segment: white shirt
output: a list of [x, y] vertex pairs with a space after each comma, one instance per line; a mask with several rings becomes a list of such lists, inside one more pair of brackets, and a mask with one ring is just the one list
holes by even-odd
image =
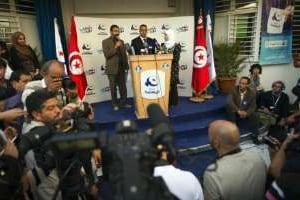
[[191, 172], [182, 170], [174, 167], [173, 165], [168, 165], [164, 166], [154, 167], [154, 176], [161, 176], [166, 184], [170, 192], [178, 198], [182, 200], [202, 200], [204, 199], [203, 195], [203, 191], [201, 186], [198, 180]]

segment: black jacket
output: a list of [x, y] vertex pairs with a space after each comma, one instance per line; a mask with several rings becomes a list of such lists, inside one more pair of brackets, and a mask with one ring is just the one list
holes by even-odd
[[[139, 36], [135, 38], [131, 41], [131, 45], [134, 49], [136, 55], [141, 55], [141, 49], [145, 49], [145, 46], [140, 36]], [[156, 40], [148, 37], [147, 36], [146, 41], [148, 45], [147, 50], [148, 48], [148, 54], [155, 54]]]

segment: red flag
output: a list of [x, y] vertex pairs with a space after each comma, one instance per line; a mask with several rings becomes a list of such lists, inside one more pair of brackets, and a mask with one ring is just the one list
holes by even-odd
[[196, 30], [196, 42], [194, 52], [194, 63], [193, 68], [192, 83], [192, 87], [196, 93], [196, 94], [200, 94], [201, 92], [207, 88], [210, 82], [209, 77], [209, 66], [207, 62], [207, 61], [206, 41], [205, 37], [203, 21], [201, 14], [200, 13]]
[[69, 75], [72, 80], [76, 83], [77, 87], [78, 95], [81, 100], [84, 98], [87, 86], [87, 82], [85, 73], [83, 67], [83, 63], [81, 55], [78, 47], [77, 38], [76, 25], [75, 23], [74, 16], [72, 16], [71, 23], [71, 28], [69, 40]]

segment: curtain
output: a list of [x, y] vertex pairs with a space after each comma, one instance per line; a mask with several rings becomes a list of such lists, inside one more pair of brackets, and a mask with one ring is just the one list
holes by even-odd
[[65, 55], [67, 56], [66, 45], [65, 31], [64, 30], [62, 14], [60, 0], [36, 0], [35, 2], [36, 14], [36, 18], [39, 35], [41, 44], [43, 59], [46, 61], [52, 59], [56, 59], [55, 43], [54, 28], [54, 19], [56, 16], [58, 24], [63, 47]]

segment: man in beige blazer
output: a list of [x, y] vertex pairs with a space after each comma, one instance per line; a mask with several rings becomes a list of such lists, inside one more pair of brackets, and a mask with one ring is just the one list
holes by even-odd
[[[128, 64], [128, 60], [125, 47], [124, 46], [124, 42], [119, 37], [120, 32], [118, 25], [111, 25], [110, 30], [110, 37], [102, 41], [102, 46], [105, 58], [106, 58], [106, 73], [108, 76], [111, 94], [112, 100], [112, 106], [115, 111], [119, 110], [119, 107], [127, 108], [132, 106], [126, 104], [127, 94], [126, 82], [125, 77], [129, 67]], [[120, 100], [117, 99], [117, 87], [119, 88], [120, 96]]]

